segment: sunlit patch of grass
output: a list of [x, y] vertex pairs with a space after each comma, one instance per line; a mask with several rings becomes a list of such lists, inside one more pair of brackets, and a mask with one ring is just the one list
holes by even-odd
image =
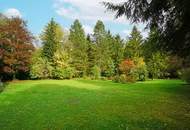
[[190, 129], [190, 87], [184, 84], [184, 82], [177, 80], [156, 80], [144, 82], [140, 82], [133, 84], [120, 84], [109, 81], [77, 80], [43, 80], [39, 81], [34, 81], [16, 82], [10, 83], [2, 93], [0, 93], [0, 130], [12, 130], [10, 129], [18, 130], [22, 129], [26, 130], [45, 130], [49, 129], [54, 130], [66, 129], [89, 130], [140, 130], [138, 129], [147, 130], [163, 130], [167, 129], [169, 130]]

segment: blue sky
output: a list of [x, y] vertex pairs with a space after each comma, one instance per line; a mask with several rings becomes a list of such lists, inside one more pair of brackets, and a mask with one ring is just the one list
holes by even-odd
[[[0, 12], [3, 13], [8, 16], [17, 16], [21, 17], [25, 20], [26, 20], [30, 31], [36, 36], [40, 34], [44, 27], [48, 22], [51, 18], [53, 18], [60, 24], [61, 24], [64, 29], [69, 29], [71, 24], [72, 24], [75, 19], [79, 19], [83, 25], [83, 29], [84, 28], [86, 33], [92, 33], [93, 29], [94, 26], [97, 20], [101, 20], [105, 23], [106, 29], [110, 29], [113, 34], [119, 34], [124, 38], [129, 34], [133, 26], [130, 22], [123, 17], [119, 19], [114, 19], [114, 14], [109, 12], [106, 12], [104, 8], [101, 4], [102, 0], [0, 0]], [[143, 24], [139, 24], [137, 25], [140, 31], [142, 31], [142, 35], [145, 36], [147, 35], [147, 32], [142, 29], [144, 28]], [[106, 0], [108, 1], [117, 2], [121, 2], [126, 0]]]

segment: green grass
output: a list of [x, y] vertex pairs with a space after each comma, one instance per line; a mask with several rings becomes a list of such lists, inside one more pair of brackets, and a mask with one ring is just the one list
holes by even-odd
[[110, 81], [70, 80], [61, 81], [51, 80], [43, 80], [41, 81], [27, 81], [10, 83], [2, 93], [0, 93], [0, 130], [142, 130], [190, 130], [190, 86], [185, 85], [182, 81], [174, 80], [159, 80], [135, 83], [136, 84], [124, 84], [114, 83]]

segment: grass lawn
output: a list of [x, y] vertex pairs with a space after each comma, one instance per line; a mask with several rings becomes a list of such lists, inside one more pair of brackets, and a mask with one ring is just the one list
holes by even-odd
[[124, 84], [114, 83], [110, 81], [71, 80], [60, 81], [52, 80], [43, 80], [41, 81], [28, 81], [14, 82], [10, 83], [2, 93], [0, 93], [0, 130], [190, 130], [190, 86], [185, 85], [182, 81], [174, 80], [160, 80], [150, 81], [132, 84]]

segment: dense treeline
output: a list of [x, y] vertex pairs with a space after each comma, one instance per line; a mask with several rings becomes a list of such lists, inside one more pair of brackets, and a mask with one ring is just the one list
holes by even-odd
[[124, 83], [128, 82], [143, 81], [149, 78], [153, 79], [158, 78], [178, 78], [183, 77], [188, 80], [189, 69], [187, 69], [184, 74], [184, 69], [189, 67], [188, 60], [177, 55], [170, 54], [164, 50], [158, 49], [157, 44], [159, 41], [159, 32], [156, 28], [150, 30], [148, 38], [144, 39], [143, 38], [140, 31], [134, 26], [130, 35], [124, 40], [118, 35], [112, 35], [110, 31], [106, 29], [102, 21], [97, 21], [96, 25], [95, 25], [93, 34], [86, 35], [82, 26], [79, 20], [75, 20], [70, 29], [69, 33], [67, 32], [53, 19], [45, 26], [43, 31], [40, 36], [42, 43], [42, 48], [34, 48], [32, 44], [33, 38], [28, 30], [24, 21], [18, 18], [13, 18], [9, 19], [1, 16], [0, 25], [0, 72], [2, 80], [23, 79], [63, 79], [80, 78], [103, 79], [110, 79], [115, 81]]

